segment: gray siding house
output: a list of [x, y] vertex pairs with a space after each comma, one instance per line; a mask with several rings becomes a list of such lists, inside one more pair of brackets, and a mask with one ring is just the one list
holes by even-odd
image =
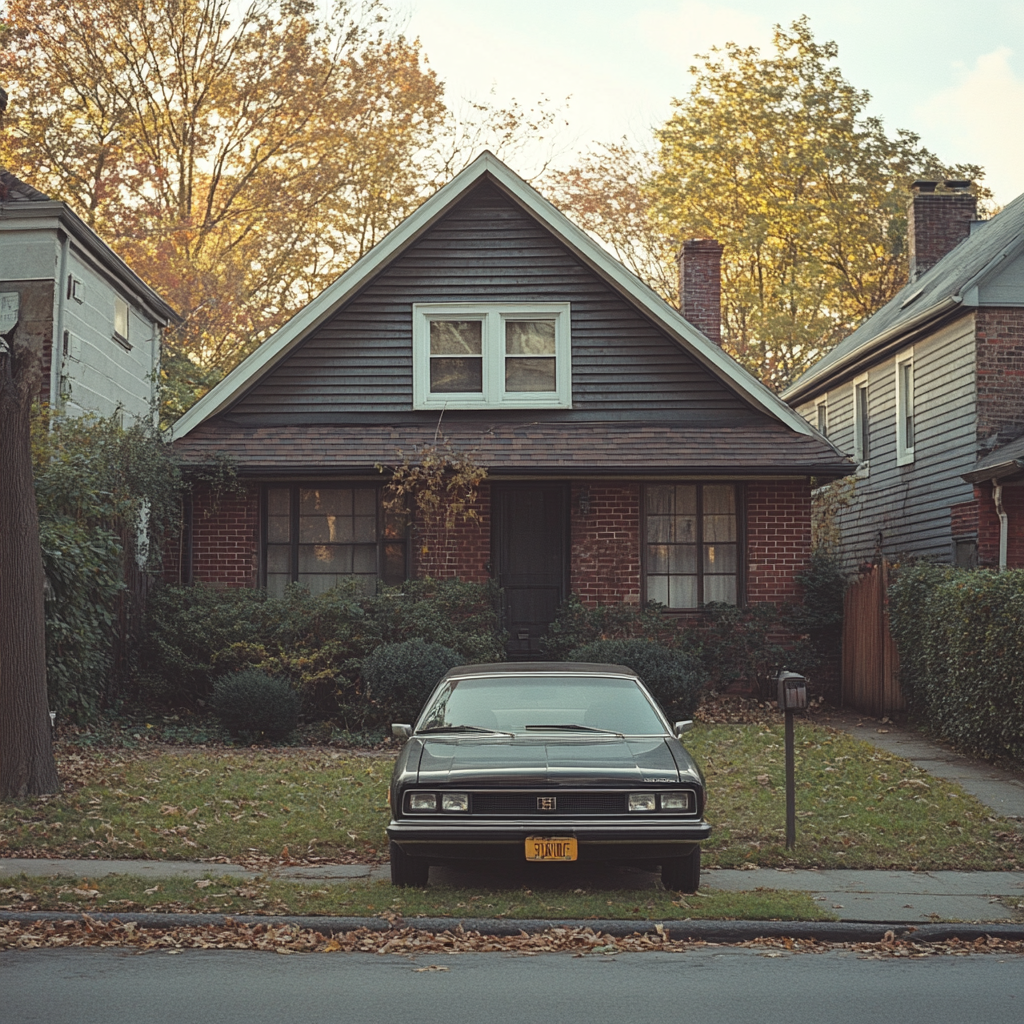
[[125, 423], [156, 420], [156, 393], [162, 329], [179, 319], [174, 311], [144, 282], [66, 204], [52, 200], [6, 171], [0, 171], [0, 292], [7, 307], [23, 328], [42, 335], [45, 378], [40, 399], [55, 408], [61, 403], [73, 416], [88, 412], [107, 417], [120, 411]]
[[1024, 434], [1024, 195], [987, 222], [976, 220], [976, 203], [965, 182], [948, 182], [941, 192], [935, 182], [917, 182], [909, 213], [910, 281], [901, 292], [794, 383], [781, 397], [857, 462], [853, 500], [841, 513], [842, 554], [849, 566], [907, 555], [967, 566], [1024, 565], [1024, 471], [999, 453]]

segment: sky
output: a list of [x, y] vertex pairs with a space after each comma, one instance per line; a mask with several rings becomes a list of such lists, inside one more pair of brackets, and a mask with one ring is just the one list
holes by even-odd
[[[628, 138], [645, 143], [671, 113], [671, 99], [687, 94], [692, 56], [729, 41], [771, 50], [771, 26], [807, 15], [817, 41], [834, 40], [839, 48], [838, 64], [850, 84], [873, 95], [869, 113], [882, 118], [888, 131], [910, 129], [944, 161], [980, 163], [1000, 206], [1024, 192], [1024, 0], [974, 0], [970, 2], [899, 0], [732, 0], [720, 4], [699, 0], [389, 0], [407, 35], [420, 38], [431, 66], [445, 82], [449, 101], [486, 99], [492, 90], [499, 104], [514, 98], [527, 107], [542, 95], [562, 107], [565, 123], [557, 139], [557, 165], [568, 166], [574, 154], [593, 143]], [[533, 173], [528, 161], [542, 158], [539, 151], [520, 157], [519, 173]]]

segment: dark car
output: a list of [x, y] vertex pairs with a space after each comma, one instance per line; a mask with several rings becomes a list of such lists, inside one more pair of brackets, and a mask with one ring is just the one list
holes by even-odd
[[392, 819], [388, 827], [392, 883], [403, 886], [426, 885], [430, 865], [470, 860], [613, 861], [660, 868], [664, 885], [671, 890], [694, 892], [699, 886], [701, 843], [711, 830], [704, 820], [705, 787], [702, 773], [678, 739], [693, 723], [670, 723], [635, 673], [623, 666], [573, 663], [519, 663], [463, 666], [448, 671], [430, 696], [415, 726], [395, 724], [394, 734], [408, 739], [396, 763], [389, 790]]

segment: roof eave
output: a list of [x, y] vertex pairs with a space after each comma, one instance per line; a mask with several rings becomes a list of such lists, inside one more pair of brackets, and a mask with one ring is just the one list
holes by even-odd
[[981, 469], [976, 469], [961, 475], [966, 482], [974, 484], [1014, 477], [1024, 473], [1024, 459], [1009, 459], [1003, 462]]

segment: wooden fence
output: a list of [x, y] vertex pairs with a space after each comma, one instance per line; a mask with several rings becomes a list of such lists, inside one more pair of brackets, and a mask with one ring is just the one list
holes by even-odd
[[898, 655], [889, 630], [888, 597], [889, 569], [884, 561], [846, 590], [843, 638], [842, 694], [843, 705], [874, 717], [880, 717], [906, 709], [906, 704], [898, 684]]

